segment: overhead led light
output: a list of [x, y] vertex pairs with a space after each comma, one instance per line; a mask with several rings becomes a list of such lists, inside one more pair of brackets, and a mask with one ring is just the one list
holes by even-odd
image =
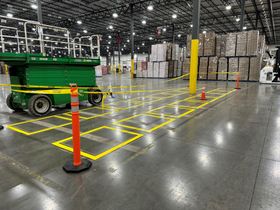
[[145, 46], [145, 43], [143, 41], [142, 46]]
[[231, 10], [232, 6], [231, 5], [227, 5], [226, 8], [226, 10]]
[[13, 14], [9, 13], [7, 13], [7, 17], [12, 18], [13, 16]]
[[147, 21], [146, 23], [146, 20], [142, 20], [142, 24], [145, 25], [146, 25]]
[[240, 18], [236, 18], [236, 22], [239, 22], [240, 20]]
[[88, 33], [88, 31], [87, 30], [83, 30], [83, 33]]
[[78, 19], [77, 24], [81, 25], [83, 23], [81, 22], [83, 21], [79, 20]]
[[49, 39], [49, 37], [47, 36], [44, 38]]
[[153, 38], [151, 37], [149, 37], [149, 40], [153, 40]]
[[134, 31], [133, 33], [134, 37], [136, 34]]
[[204, 30], [203, 33], [204, 34], [208, 33]]
[[34, 28], [32, 28], [32, 31], [36, 31], [36, 29]]
[[31, 7], [33, 9], [38, 9], [38, 6], [36, 4], [32, 4]]
[[248, 28], [245, 26], [244, 25], [243, 30], [246, 30]]
[[182, 35], [180, 34], [178, 34], [179, 39]]
[[113, 15], [113, 18], [118, 18], [118, 14], [117, 13], [113, 13], [112, 17]]
[[113, 37], [110, 35], [107, 37], [110, 39]]
[[111, 25], [109, 25], [109, 29], [111, 29], [112, 31], [113, 27], [112, 25]]
[[121, 50], [122, 51], [124, 51], [123, 47]]
[[166, 41], [163, 41], [164, 44], [166, 44]]
[[166, 32], [167, 29], [165, 28], [163, 28], [163, 32]]
[[150, 11], [152, 11], [154, 9], [152, 5], [150, 5], [146, 8]]
[[177, 17], [177, 14], [173, 14], [172, 17], [174, 19], [178, 18]]
[[140, 50], [140, 47], [137, 47], [138, 50]]
[[130, 41], [128, 38], [127, 42], [129, 43]]
[[111, 43], [109, 40], [108, 44], [110, 45]]
[[126, 47], [125, 43], [124, 46], [125, 47]]
[[191, 24], [190, 27], [193, 28], [193, 24]]

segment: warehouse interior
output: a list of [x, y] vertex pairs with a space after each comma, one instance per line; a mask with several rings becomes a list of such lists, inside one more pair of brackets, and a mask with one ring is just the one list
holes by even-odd
[[36, 0], [16, 1], [0, 0], [0, 177], [0, 209], [53, 210], [85, 209], [170, 210], [178, 209], [203, 210], [280, 210], [280, 144], [279, 140], [280, 116], [280, 36], [280, 1], [276, 0], [85, 0]]

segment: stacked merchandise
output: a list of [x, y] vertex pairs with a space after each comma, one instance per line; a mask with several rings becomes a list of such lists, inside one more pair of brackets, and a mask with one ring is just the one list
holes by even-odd
[[102, 75], [107, 75], [108, 73], [108, 67], [107, 66], [103, 66], [101, 67], [102, 73]]
[[95, 68], [95, 73], [96, 77], [102, 77], [102, 69], [101, 65], [97, 66]]
[[228, 66], [228, 62], [227, 58], [223, 57], [220, 57], [218, 63], [218, 80], [225, 80], [223, 81], [227, 80], [227, 74]]
[[[182, 74], [182, 69], [178, 69], [179, 67], [182, 68], [181, 60], [184, 55], [185, 51], [179, 48], [179, 45], [175, 44], [167, 43], [166, 44], [162, 44], [152, 45], [150, 58], [150, 62], [148, 62], [147, 66], [147, 77], [150, 78], [170, 78], [174, 77], [179, 76]], [[141, 73], [137, 74], [137, 77], [145, 77], [142, 71], [142, 75]]]
[[144, 77], [144, 78], [147, 77], [148, 74], [147, 69], [147, 64], [149, 64], [145, 61], [138, 61], [136, 65], [136, 76], [141, 78]]
[[207, 80], [207, 76], [208, 62], [208, 57], [202, 57], [200, 58], [199, 69], [199, 79], [205, 80], [206, 78]]
[[204, 52], [203, 56], [214, 56], [215, 54], [215, 50], [216, 38], [216, 34], [213, 32], [208, 32], [210, 33], [206, 33], [204, 37]]
[[209, 59], [208, 74], [208, 79], [211, 80], [215, 80], [217, 79], [217, 75], [218, 61], [218, 57], [210, 57]]
[[[248, 81], [259, 81], [259, 74], [263, 64], [262, 60], [266, 46], [264, 36], [260, 35], [258, 31], [242, 31], [244, 32], [232, 33], [224, 35], [217, 35], [213, 32], [209, 32], [205, 34], [200, 34], [199, 38], [200, 42], [199, 49], [199, 79], [222, 80], [236, 80], [237, 71], [240, 73], [241, 80]], [[191, 35], [187, 35], [186, 57], [190, 57], [191, 45]], [[184, 61], [183, 66], [187, 65]], [[216, 77], [215, 72], [218, 74]]]

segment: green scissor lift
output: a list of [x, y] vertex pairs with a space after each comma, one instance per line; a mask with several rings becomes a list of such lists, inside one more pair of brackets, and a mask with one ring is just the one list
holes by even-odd
[[[95, 106], [101, 103], [103, 95], [101, 94], [93, 94], [83, 93], [94, 90], [94, 92], [101, 92], [97, 87], [94, 67], [100, 64], [100, 59], [74, 58], [68, 57], [58, 58], [43, 56], [42, 54], [10, 53], [0, 53], [0, 61], [4, 62], [10, 66], [9, 72], [12, 88], [12, 93], [7, 98], [7, 103], [8, 107], [16, 111], [28, 109], [31, 114], [35, 116], [45, 116], [49, 114], [53, 107], [59, 107], [70, 103], [70, 94], [52, 94], [52, 92], [57, 86], [62, 87], [69, 87], [70, 83], [75, 83], [81, 88], [79, 91], [79, 97], [80, 101], [88, 101]], [[36, 91], [41, 91], [41, 94], [35, 94]]]

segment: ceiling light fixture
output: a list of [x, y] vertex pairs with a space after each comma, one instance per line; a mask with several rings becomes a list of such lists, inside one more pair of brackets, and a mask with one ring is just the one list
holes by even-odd
[[177, 14], [173, 14], [172, 17], [174, 19], [178, 18], [177, 17]]
[[240, 20], [239, 16], [237, 19], [236, 17], [236, 22], [239, 22]]
[[152, 5], [150, 5], [146, 8], [150, 11], [152, 11], [154, 9]]
[[81, 25], [82, 23], [82, 21], [81, 20], [77, 20], [77, 24]]
[[10, 18], [14, 17], [13, 16], [13, 14], [9, 13], [7, 13], [7, 17]]
[[38, 6], [36, 4], [32, 4], [31, 7], [33, 9], [38, 9]]
[[163, 28], [163, 32], [166, 32], [167, 29], [165, 28]]
[[83, 30], [83, 33], [88, 33], [88, 31], [87, 30]]
[[147, 21], [146, 23], [146, 20], [142, 20], [142, 24], [145, 25], [146, 25]]
[[117, 13], [113, 13], [112, 17], [113, 15], [113, 18], [118, 18], [118, 14]]
[[111, 25], [109, 25], [109, 29], [111, 29], [112, 31], [113, 27], [112, 25]]
[[232, 6], [231, 5], [227, 5], [226, 8], [226, 10], [231, 10]]

